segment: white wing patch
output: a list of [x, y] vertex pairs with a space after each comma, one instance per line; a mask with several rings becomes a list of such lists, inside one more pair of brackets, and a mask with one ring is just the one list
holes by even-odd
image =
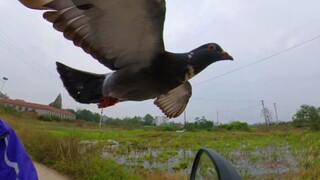
[[188, 55], [188, 58], [191, 59], [192, 59], [194, 53], [192, 52], [191, 51]]
[[194, 68], [192, 66], [188, 65], [188, 72], [186, 73], [184, 81], [188, 81], [190, 79], [195, 76]]

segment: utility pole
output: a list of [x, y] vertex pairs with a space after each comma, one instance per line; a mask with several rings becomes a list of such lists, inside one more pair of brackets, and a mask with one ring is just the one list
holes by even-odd
[[263, 110], [262, 108], [264, 117], [265, 120], [265, 123], [268, 124], [268, 120], [267, 119], [265, 109], [264, 102], [265, 101], [261, 100], [262, 106]]
[[187, 122], [186, 119], [186, 110], [184, 110], [184, 125], [185, 127]]
[[101, 128], [102, 124], [103, 113], [103, 109], [105, 108], [101, 108], [101, 112], [100, 119], [99, 127]]
[[215, 124], [214, 126], [214, 118], [212, 118], [212, 126], [214, 129]]
[[219, 124], [219, 115], [217, 110], [216, 112], [217, 120], [217, 124]]
[[279, 122], [277, 110], [276, 103], [273, 103], [275, 111], [276, 117], [276, 122], [278, 123]]
[[2, 84], [1, 91], [0, 91], [3, 95], [4, 94], [3, 91], [3, 90], [5, 83], [8, 79], [7, 77], [3, 77], [2, 80]]

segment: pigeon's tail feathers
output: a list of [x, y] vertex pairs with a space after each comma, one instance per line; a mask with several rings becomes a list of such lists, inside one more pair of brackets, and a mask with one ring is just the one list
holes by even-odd
[[100, 103], [103, 98], [102, 89], [104, 80], [106, 76], [105, 74], [96, 74], [82, 71], [74, 69], [56, 61], [57, 69], [59, 73], [62, 81], [69, 94], [78, 102], [87, 104], [94, 103]]

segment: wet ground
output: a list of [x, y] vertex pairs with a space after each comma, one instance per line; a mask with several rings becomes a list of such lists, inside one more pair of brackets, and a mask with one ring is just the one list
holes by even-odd
[[[196, 154], [196, 151], [189, 149], [166, 149], [156, 148], [136, 149], [128, 148], [124, 149], [117, 141], [112, 140], [108, 140], [108, 145], [104, 146], [102, 153], [102, 156], [112, 158], [120, 164], [142, 167], [149, 170], [159, 169], [171, 172], [176, 171], [181, 171], [184, 173], [189, 174], [192, 166], [193, 160]], [[244, 147], [240, 149], [224, 149], [219, 152], [221, 154], [227, 159], [231, 161], [241, 175], [242, 176], [257, 176], [271, 174], [276, 174], [280, 175], [289, 171], [296, 171], [298, 162], [294, 156], [289, 145], [284, 145], [282, 146], [270, 146], [249, 150]], [[118, 148], [122, 148], [120, 154]]]

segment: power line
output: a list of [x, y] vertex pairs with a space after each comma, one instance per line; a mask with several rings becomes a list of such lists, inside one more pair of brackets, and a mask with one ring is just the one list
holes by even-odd
[[255, 61], [251, 63], [232, 70], [219, 75], [214, 77], [200, 82], [195, 84], [194, 86], [197, 86], [208, 82], [219, 78], [232, 73], [246, 68], [262, 62], [269, 60], [274, 57], [288, 52], [299, 47], [311, 42], [319, 38], [320, 38], [320, 35], [317, 36], [302, 42], [296, 45], [281, 51], [271, 55], [263, 58], [259, 60]]
[[256, 103], [260, 101], [256, 100], [238, 100], [222, 99], [217, 99], [209, 98], [197, 97], [193, 97], [193, 99], [203, 101], [212, 101], [217, 102], [217, 101], [229, 103]]
[[[17, 43], [8, 35], [4, 32], [0, 30], [0, 44], [4, 47], [13, 52], [13, 54], [17, 56], [20, 61], [21, 59], [27, 65], [34, 70], [50, 76], [51, 79], [52, 77], [56, 78], [56, 75], [51, 72], [50, 70], [52, 70], [44, 66], [40, 63], [39, 62], [43, 61], [44, 57], [43, 59], [39, 61], [37, 57], [34, 56], [34, 55], [24, 48], [23, 48]], [[33, 60], [32, 62], [29, 60]]]
[[227, 110], [219, 110], [219, 112], [228, 112], [228, 113], [240, 111], [250, 109], [256, 108], [257, 107], [261, 105], [259, 104], [255, 104], [257, 105], [248, 106], [240, 108]]

